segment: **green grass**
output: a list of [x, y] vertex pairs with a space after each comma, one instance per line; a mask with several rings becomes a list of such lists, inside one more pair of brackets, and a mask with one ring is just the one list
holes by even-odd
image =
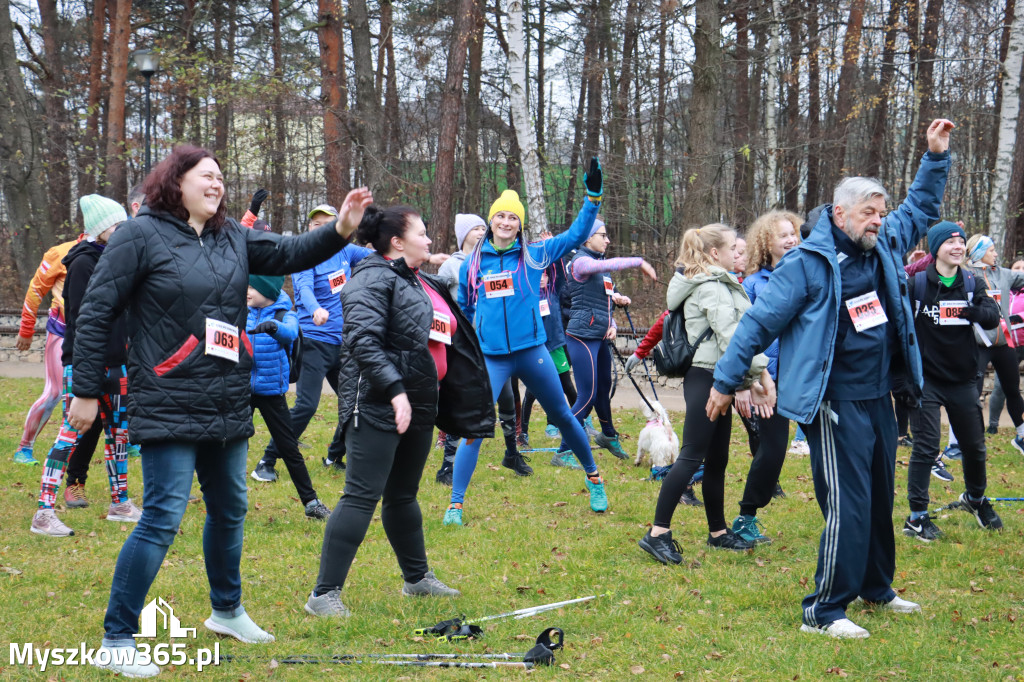
[[[653, 561], [635, 545], [652, 517], [658, 486], [644, 481], [646, 471], [599, 452], [598, 461], [607, 482], [611, 507], [605, 515], [590, 513], [581, 473], [549, 467], [544, 453], [536, 453], [534, 477], [520, 480], [499, 465], [500, 453], [494, 441], [487, 443], [466, 502], [466, 528], [441, 527], [449, 492], [432, 481], [441, 453], [433, 450], [420, 492], [430, 564], [444, 581], [464, 592], [458, 600], [413, 600], [400, 597], [402, 579], [377, 517], [371, 525], [342, 596], [355, 615], [349, 620], [321, 620], [305, 615], [301, 608], [316, 576], [324, 524], [306, 520], [286, 472], [277, 484], [250, 483], [250, 504], [242, 565], [245, 606], [256, 621], [276, 635], [277, 643], [262, 647], [221, 640], [221, 652], [247, 657], [201, 674], [185, 669], [164, 672], [163, 679], [309, 679], [327, 674], [350, 679], [472, 679], [524, 674], [505, 671], [320, 665], [272, 667], [271, 660], [298, 654], [525, 651], [544, 626], [560, 626], [566, 633], [566, 649], [556, 655], [560, 667], [533, 673], [535, 679], [626, 679], [636, 675], [671, 680], [675, 674], [696, 679], [821, 679], [844, 675], [860, 679], [1022, 679], [1024, 567], [1024, 505], [996, 504], [1007, 528], [1002, 534], [983, 533], [969, 515], [956, 511], [937, 521], [947, 538], [927, 546], [897, 534], [897, 589], [924, 607], [923, 615], [905, 616], [851, 607], [850, 616], [873, 633], [869, 640], [843, 642], [799, 633], [801, 598], [811, 589], [822, 519], [813, 495], [808, 458], [789, 457], [781, 480], [789, 498], [775, 501], [760, 515], [774, 544], [743, 555], [706, 550], [702, 510], [680, 507], [674, 529], [685, 556], [683, 567], [665, 567]], [[77, 534], [61, 540], [29, 533], [41, 471], [12, 463], [26, 409], [41, 388], [41, 380], [0, 380], [3, 455], [0, 459], [0, 563], [22, 573], [0, 573], [0, 629], [4, 642], [29, 642], [56, 647], [99, 646], [113, 564], [130, 527], [101, 519], [107, 503], [105, 476], [98, 456], [86, 485], [91, 507], [59, 513]], [[192, 504], [150, 594], [169, 600], [185, 626], [199, 628], [191, 647], [209, 647], [217, 640], [201, 624], [210, 613], [201, 544], [204, 504]], [[476, 616], [605, 592], [613, 595], [530, 618], [488, 623], [484, 641], [453, 646], [415, 640], [412, 630], [461, 613]], [[343, 486], [343, 475], [326, 472], [319, 463], [333, 429], [334, 400], [326, 400], [303, 440], [314, 446], [304, 451], [318, 493], [333, 507]], [[989, 438], [989, 495], [1018, 496], [1024, 482], [1024, 462], [1009, 446], [1010, 432]], [[0, 679], [110, 679], [110, 673], [86, 668], [49, 668], [45, 674], [8, 664], [7, 654], [0, 661]], [[749, 462], [745, 436], [735, 419], [726, 513], [732, 519]], [[895, 523], [903, 526], [907, 449], [899, 450]], [[932, 479], [934, 506], [956, 499], [962, 470], [952, 464], [958, 482], [946, 487]], [[620, 431], [634, 437], [642, 425], [638, 410], [619, 412]], [[269, 437], [259, 421], [249, 457], [251, 470]], [[129, 491], [139, 500], [141, 475], [138, 459], [129, 462]], [[53, 419], [36, 446], [43, 457], [57, 430]], [[539, 425], [539, 410], [533, 428], [534, 446], [551, 446]]]

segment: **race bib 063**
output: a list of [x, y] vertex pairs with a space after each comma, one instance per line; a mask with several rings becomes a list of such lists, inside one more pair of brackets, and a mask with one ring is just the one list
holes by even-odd
[[225, 322], [213, 319], [206, 318], [205, 354], [220, 357], [237, 363], [239, 359], [240, 338], [238, 328]]

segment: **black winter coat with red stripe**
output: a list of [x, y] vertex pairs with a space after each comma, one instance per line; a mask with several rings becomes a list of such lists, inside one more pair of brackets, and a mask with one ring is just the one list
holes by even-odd
[[[314, 267], [349, 243], [333, 229], [319, 229], [294, 237], [247, 229], [230, 219], [218, 230], [204, 230], [201, 239], [187, 223], [167, 213], [153, 212], [145, 206], [136, 218], [117, 228], [93, 272], [79, 315], [74, 346], [74, 395], [81, 397], [100, 397], [104, 372], [104, 353], [111, 323], [125, 310], [129, 310], [128, 409], [130, 438], [134, 444], [167, 440], [191, 442], [220, 442], [252, 437], [250, 403], [251, 346], [244, 334], [247, 314], [246, 295], [249, 274], [281, 275]], [[205, 354], [206, 319], [218, 320], [237, 327], [240, 335], [239, 362]]]

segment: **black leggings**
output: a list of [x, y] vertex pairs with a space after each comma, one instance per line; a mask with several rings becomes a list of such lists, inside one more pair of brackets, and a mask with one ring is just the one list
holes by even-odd
[[422, 579], [428, 570], [422, 525], [422, 515], [416, 498], [422, 473], [433, 439], [433, 429], [410, 429], [404, 434], [376, 429], [364, 419], [358, 428], [350, 424], [346, 430], [346, 441], [348, 456], [344, 494], [332, 513], [326, 525], [320, 560], [320, 569], [315, 595], [322, 595], [334, 589], [342, 589], [353, 560], [370, 524], [378, 502], [383, 497], [381, 521], [385, 534], [394, 551], [405, 581], [413, 584]]
[[1001, 385], [1006, 398], [1006, 407], [1015, 427], [1019, 427], [1024, 421], [1024, 400], [1020, 392], [1020, 379], [1018, 359], [1014, 349], [1006, 345], [986, 347], [979, 347], [979, 368], [977, 382], [979, 396], [983, 388], [984, 378], [987, 365], [991, 362]]
[[754, 417], [750, 420], [743, 418], [744, 425], [747, 429], [753, 458], [747, 477], [743, 495], [739, 503], [741, 515], [754, 516], [759, 508], [765, 507], [772, 499], [785, 459], [789, 434], [789, 420], [776, 412], [768, 419]]
[[654, 525], [666, 529], [671, 528], [671, 520], [680, 498], [693, 476], [703, 462], [705, 467], [702, 485], [704, 497], [704, 508], [710, 533], [725, 530], [727, 526], [724, 517], [724, 474], [728, 463], [732, 413], [731, 406], [725, 414], [712, 423], [706, 416], [706, 406], [713, 383], [713, 373], [705, 368], [693, 367], [687, 373], [683, 385], [683, 389], [686, 411], [684, 420], [683, 441], [679, 455], [663, 481], [655, 511]]
[[[561, 386], [569, 404], [574, 405], [577, 399], [577, 392], [573, 383], [570, 370], [559, 374]], [[527, 388], [523, 402], [522, 433], [528, 433], [530, 419], [534, 403], [537, 399], [531, 391]], [[550, 419], [547, 424], [551, 424]]]
[[278, 457], [283, 460], [302, 503], [305, 504], [317, 498], [304, 459], [298, 449], [298, 441], [292, 427], [291, 418], [286, 399], [284, 394], [271, 396], [252, 394], [250, 402], [252, 412], [259, 410], [277, 448]]

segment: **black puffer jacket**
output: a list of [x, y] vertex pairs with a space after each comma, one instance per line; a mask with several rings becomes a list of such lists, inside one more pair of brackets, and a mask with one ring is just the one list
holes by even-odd
[[[78, 319], [74, 349], [74, 394], [81, 397], [98, 397], [102, 394], [103, 356], [112, 323], [123, 310], [129, 310], [129, 433], [134, 444], [163, 440], [210, 442], [250, 438], [253, 434], [249, 404], [250, 392], [251, 347], [244, 333], [247, 313], [246, 296], [249, 274], [281, 275], [313, 267], [349, 243], [327, 226], [292, 238], [244, 228], [231, 219], [218, 230], [204, 230], [202, 238], [183, 220], [143, 207], [138, 217], [117, 228], [94, 271]], [[239, 328], [241, 345], [238, 362], [204, 354], [207, 317]]]
[[[83, 240], [74, 246], [61, 262], [66, 268], [66, 276], [64, 286], [64, 300], [66, 329], [62, 350], [62, 364], [66, 366], [73, 364], [73, 353], [75, 334], [79, 312], [86, 293], [89, 281], [104, 250], [100, 244]], [[127, 362], [127, 335], [126, 316], [122, 313], [114, 323], [106, 345], [104, 363], [108, 367], [119, 367]], [[107, 386], [107, 392], [113, 392], [112, 387]], [[77, 379], [72, 383], [77, 389]]]
[[[433, 288], [445, 297], [457, 318], [457, 331], [448, 353], [448, 371], [443, 392], [445, 407], [439, 412], [437, 370], [428, 346], [433, 310], [430, 300], [415, 272], [406, 265], [404, 259], [390, 260], [374, 253], [358, 263], [342, 293], [342, 304], [345, 311], [339, 391], [339, 423], [356, 426], [364, 420], [379, 430], [396, 431], [391, 399], [405, 392], [412, 408], [411, 429], [432, 429], [436, 419], [444, 422], [443, 428], [453, 434], [468, 437], [492, 437], [494, 430], [494, 414], [483, 356], [472, 328], [439, 280], [423, 275]], [[453, 391], [462, 393], [454, 403], [450, 398]]]

